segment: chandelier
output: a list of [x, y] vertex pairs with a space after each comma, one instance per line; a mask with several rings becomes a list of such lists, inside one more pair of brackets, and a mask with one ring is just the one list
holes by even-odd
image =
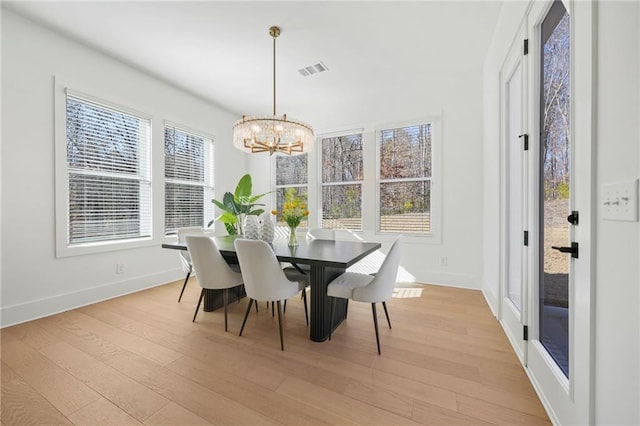
[[273, 26], [268, 30], [273, 39], [273, 116], [244, 116], [233, 125], [233, 142], [235, 147], [247, 153], [269, 152], [271, 156], [275, 153], [283, 153], [289, 155], [297, 155], [308, 152], [312, 148], [314, 139], [312, 126], [298, 120], [287, 118], [286, 114], [279, 117], [276, 113], [276, 39], [280, 34], [280, 27]]

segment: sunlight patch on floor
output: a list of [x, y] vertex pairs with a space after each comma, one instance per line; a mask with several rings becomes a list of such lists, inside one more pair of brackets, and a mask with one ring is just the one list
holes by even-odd
[[392, 295], [393, 298], [418, 298], [422, 297], [423, 293], [423, 289], [414, 287], [412, 288], [396, 287]]

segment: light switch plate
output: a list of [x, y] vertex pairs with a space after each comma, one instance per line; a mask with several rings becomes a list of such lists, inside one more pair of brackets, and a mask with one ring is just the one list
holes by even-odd
[[638, 221], [638, 178], [636, 180], [605, 185], [603, 186], [601, 206], [604, 220], [621, 221]]

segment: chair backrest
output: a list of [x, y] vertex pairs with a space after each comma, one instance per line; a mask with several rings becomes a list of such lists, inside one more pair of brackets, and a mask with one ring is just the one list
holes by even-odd
[[401, 239], [399, 236], [392, 245], [387, 255], [371, 283], [364, 287], [356, 288], [353, 292], [353, 299], [359, 301], [372, 303], [386, 301], [392, 296], [396, 282], [398, 270], [400, 262], [401, 252]]
[[[204, 235], [204, 230], [200, 227], [183, 227], [176, 230], [179, 244], [185, 243], [185, 239], [186, 235]], [[180, 251], [180, 253], [183, 269], [187, 272], [191, 272], [191, 258], [188, 251]]]
[[310, 228], [307, 232], [307, 238], [315, 239], [328, 240], [335, 240], [335, 230], [331, 229], [315, 228]]
[[274, 301], [283, 300], [296, 294], [299, 290], [298, 283], [289, 281], [281, 268], [280, 264], [271, 247], [268, 243], [260, 240], [236, 239], [234, 243], [238, 259], [244, 280], [245, 289], [248, 297], [260, 301]]
[[209, 289], [221, 289], [233, 287], [243, 283], [242, 275], [232, 270], [222, 256], [213, 239], [207, 236], [201, 235], [187, 235], [185, 239], [192, 261], [193, 266], [196, 272], [197, 280], [201, 287]]

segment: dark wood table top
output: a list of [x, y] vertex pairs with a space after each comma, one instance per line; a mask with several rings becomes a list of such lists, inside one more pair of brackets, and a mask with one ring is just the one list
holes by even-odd
[[[316, 265], [326, 267], [347, 268], [381, 247], [379, 242], [322, 240], [318, 239], [312, 240], [304, 238], [299, 238], [299, 245], [295, 247], [288, 247], [288, 239], [275, 239], [271, 245], [279, 261], [300, 264]], [[239, 236], [223, 236], [221, 237], [212, 237], [220, 251], [224, 255], [235, 256], [234, 240]], [[186, 250], [186, 244], [162, 244], [163, 248]]]

